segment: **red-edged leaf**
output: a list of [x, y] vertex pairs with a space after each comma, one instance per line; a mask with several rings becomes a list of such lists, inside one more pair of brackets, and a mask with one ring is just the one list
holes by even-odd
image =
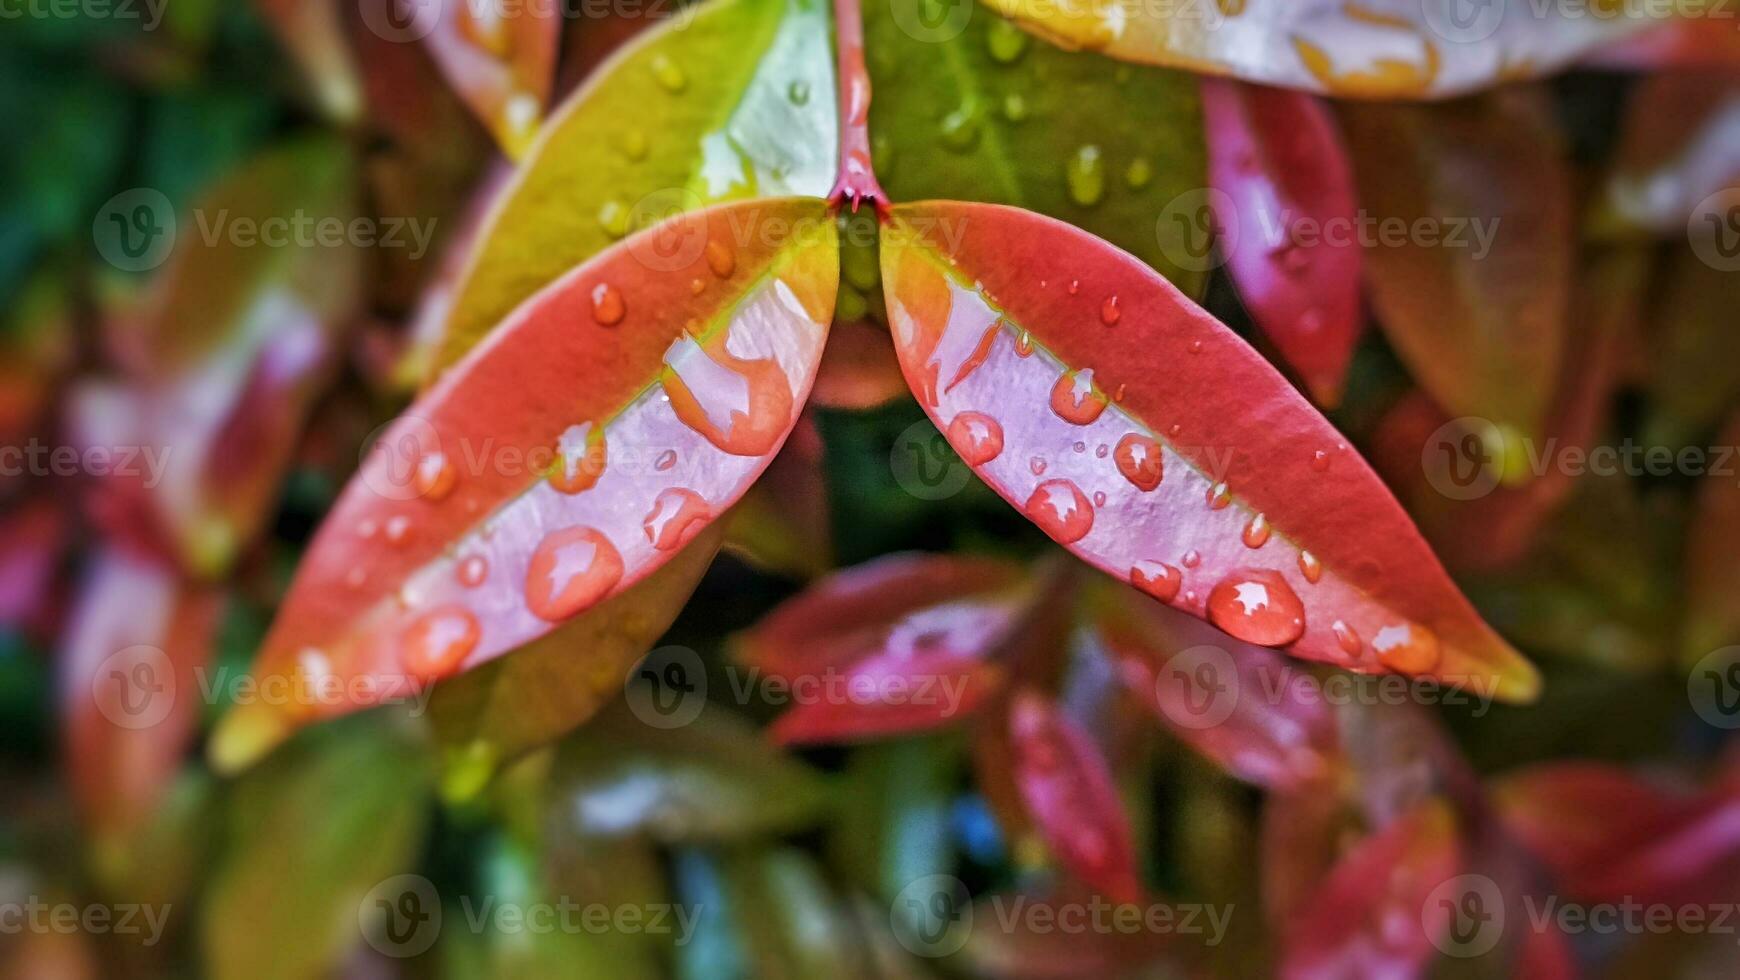
[[604, 251], [523, 304], [389, 428], [333, 509], [306, 556], [256, 664], [256, 674], [288, 681], [293, 691], [329, 675], [351, 691], [340, 704], [245, 707], [228, 717], [213, 742], [219, 764], [241, 765], [316, 715], [340, 713], [409, 691], [517, 648], [643, 579], [742, 495], [791, 432], [815, 374], [839, 278], [837, 236], [820, 200], [787, 199], [723, 205], [679, 216]]
[[1062, 865], [1088, 885], [1117, 902], [1139, 902], [1145, 893], [1136, 865], [1129, 820], [1105, 759], [1090, 737], [1058, 709], [1049, 699], [1028, 690], [1015, 693], [1008, 714], [1014, 779], [1026, 807], [1047, 844]]
[[868, 410], [889, 403], [907, 391], [887, 330], [866, 319], [838, 321], [833, 327], [813, 396], [815, 405], [835, 409]]
[[[1703, 200], [1740, 180], [1740, 161], [1732, 150], [1740, 136], [1740, 82], [1702, 74], [1665, 74], [1641, 80], [1628, 97], [1619, 143], [1594, 222], [1596, 228], [1613, 234], [1638, 229], [1657, 234], [1681, 234]], [[1740, 35], [1731, 25], [1725, 31], [1731, 36]]]
[[562, 18], [562, 6], [551, 3], [506, 4], [466, 1], [417, 5], [410, 30], [420, 35], [450, 83], [494, 135], [507, 154], [516, 159], [523, 155], [534, 137], [548, 105]]
[[[268, 518], [307, 415], [332, 373], [338, 348], [356, 310], [363, 268], [361, 248], [350, 238], [334, 247], [329, 232], [348, 226], [355, 215], [355, 167], [346, 147], [328, 140], [312, 140], [284, 145], [263, 153], [206, 194], [188, 227], [210, 225], [210, 232], [182, 235], [166, 269], [158, 304], [114, 341], [132, 373], [126, 379], [91, 381], [74, 393], [71, 428], [88, 453], [104, 452], [109, 462], [93, 491], [90, 507], [96, 521], [112, 535], [165, 552], [196, 577], [221, 576]], [[295, 213], [314, 223], [283, 241], [273, 240], [272, 223]]]
[[1545, 521], [1560, 507], [1575, 484], [1576, 471], [1563, 464], [1570, 454], [1586, 453], [1604, 431], [1628, 342], [1635, 340], [1648, 270], [1648, 255], [1629, 249], [1592, 258], [1577, 298], [1577, 330], [1568, 338], [1557, 392], [1544, 429], [1546, 438], [1524, 455], [1534, 477], [1520, 487], [1501, 486], [1496, 472], [1483, 466], [1479, 453], [1469, 454], [1480, 434], [1459, 427], [1422, 391], [1409, 392], [1383, 417], [1373, 438], [1373, 460], [1398, 491], [1438, 553], [1454, 568], [1488, 570], [1510, 566], [1529, 551]]
[[1097, 622], [1107, 645], [1118, 655], [1124, 685], [1165, 723], [1172, 734], [1243, 780], [1274, 789], [1296, 790], [1326, 778], [1339, 754], [1335, 719], [1311, 678], [1273, 651], [1234, 640], [1206, 623], [1122, 589]]
[[54, 620], [56, 579], [69, 542], [70, 523], [66, 509], [57, 501], [44, 497], [25, 503], [0, 516], [0, 629], [25, 629], [44, 634]]
[[1665, 17], [1664, 9], [1633, 10], [1597, 15], [1584, 8], [1493, 3], [1472, 7], [1416, 0], [1223, 0], [1197, 8], [1103, 0], [1063, 4], [1042, 0], [984, 0], [988, 6], [1065, 47], [1102, 51], [1111, 57], [1312, 90], [1343, 97], [1371, 99], [1417, 99], [1440, 98], [1557, 70], [1592, 49], [1644, 30]]
[[834, 550], [823, 458], [824, 444], [812, 416], [806, 413], [764, 475], [732, 512], [725, 548], [761, 568], [806, 579], [822, 575], [834, 568]]
[[775, 610], [739, 641], [739, 657], [748, 664], [793, 684], [840, 692], [838, 697], [802, 698], [773, 725], [774, 736], [785, 742], [852, 740], [910, 732], [949, 724], [969, 715], [1000, 686], [1004, 672], [988, 658], [1015, 640], [1041, 594], [1022, 566], [994, 559], [953, 556], [893, 555], [831, 575]]
[[1309, 901], [1302, 904], [1286, 935], [1279, 975], [1287, 980], [1320, 978], [1417, 976], [1451, 922], [1452, 909], [1432, 900], [1434, 890], [1457, 874], [1460, 862], [1454, 817], [1447, 803], [1429, 800], [1379, 832], [1359, 842], [1340, 859]]
[[[1505, 447], [1520, 452], [1520, 436], [1538, 437], [1554, 390], [1566, 328], [1573, 269], [1571, 178], [1548, 103], [1538, 90], [1509, 89], [1475, 100], [1442, 106], [1347, 105], [1341, 115], [1355, 167], [1361, 204], [1373, 226], [1364, 254], [1372, 304], [1388, 339], [1423, 388], [1454, 417], [1478, 416], [1507, 438]], [[1514, 473], [1521, 462], [1510, 458], [1501, 472]]]
[[1229, 270], [1253, 319], [1264, 330], [1321, 406], [1338, 404], [1351, 355], [1363, 325], [1359, 300], [1361, 263], [1352, 169], [1329, 109], [1309, 94], [1215, 79], [1203, 79], [1201, 89], [1209, 152], [1209, 185], [1220, 194], [1211, 195]]
[[[1740, 562], [1734, 559], [1740, 547], [1740, 490], [1731, 471], [1719, 475], [1712, 473], [1703, 477], [1696, 499], [1696, 509], [1687, 538], [1685, 576], [1686, 607], [1682, 651], [1687, 662], [1693, 662], [1716, 649], [1740, 641]], [[1736, 414], [1715, 445], [1727, 447], [1740, 446], [1740, 414]]]
[[93, 829], [100, 834], [123, 834], [148, 814], [181, 765], [203, 707], [201, 678], [212, 651], [219, 606], [217, 594], [186, 585], [169, 566], [105, 547], [92, 556], [69, 620], [60, 655], [60, 693], [68, 780]]
[[1388, 490], [1326, 420], [1250, 347], [1136, 259], [1066, 224], [1006, 206], [933, 202], [895, 207], [882, 247], [884, 278], [897, 347], [909, 385], [965, 461], [1047, 533], [1093, 565], [1247, 641], [1356, 669], [1478, 680], [1506, 698], [1530, 698], [1538, 683], [1532, 668], [1483, 622], [1455, 587]]

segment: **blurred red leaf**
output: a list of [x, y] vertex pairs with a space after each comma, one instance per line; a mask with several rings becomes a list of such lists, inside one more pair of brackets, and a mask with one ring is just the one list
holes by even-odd
[[[1364, 254], [1371, 301], [1387, 337], [1419, 383], [1450, 415], [1482, 418], [1506, 438], [1493, 449], [1520, 450], [1520, 437], [1539, 437], [1558, 376], [1573, 269], [1572, 181], [1549, 106], [1539, 90], [1509, 89], [1473, 100], [1443, 106], [1345, 105], [1341, 116], [1356, 169], [1361, 205], [1375, 224]], [[1500, 459], [1502, 475], [1520, 477], [1521, 459]]]
[[867, 320], [848, 320], [834, 324], [812, 399], [817, 406], [834, 409], [867, 410], [889, 403], [905, 393], [907, 389], [887, 329]]
[[979, 475], [1055, 539], [1098, 568], [1250, 642], [1360, 670], [1488, 680], [1505, 699], [1529, 699], [1539, 684], [1532, 667], [1486, 625], [1455, 587], [1386, 488], [1335, 430], [1256, 352], [1136, 259], [1066, 224], [1006, 206], [938, 202], [894, 207], [881, 252], [891, 322], [907, 380], [938, 427]]
[[419, 33], [451, 85], [492, 132], [510, 158], [522, 157], [536, 134], [549, 102], [564, 7], [555, 3], [502, 3], [449, 2], [415, 5], [413, 30]]
[[[1651, 234], [1679, 234], [1692, 219], [1701, 201], [1740, 180], [1740, 162], [1732, 150], [1740, 135], [1740, 80], [1699, 74], [1663, 74], [1640, 80], [1629, 95], [1609, 176], [1592, 222], [1597, 231], [1616, 235], [1639, 231]], [[1730, 24], [1724, 31], [1729, 37], [1740, 37]]]
[[65, 507], [59, 502], [44, 496], [23, 503], [0, 516], [0, 628], [23, 629], [40, 635], [51, 632], [58, 602], [57, 578], [70, 541], [71, 526]]
[[256, 676], [283, 680], [295, 692], [328, 675], [348, 691], [340, 703], [245, 706], [225, 719], [213, 741], [214, 759], [224, 768], [245, 764], [303, 723], [395, 698], [515, 649], [644, 578], [735, 502], [771, 460], [797, 420], [825, 340], [838, 278], [837, 236], [820, 200], [788, 199], [724, 205], [682, 215], [611, 247], [528, 301], [388, 428], [315, 537], [255, 666]]
[[1097, 620], [1103, 637], [1119, 658], [1123, 681], [1132, 694], [1158, 716], [1172, 734], [1241, 779], [1275, 790], [1296, 791], [1324, 779], [1333, 770], [1339, 755], [1335, 720], [1318, 686], [1306, 672], [1289, 666], [1285, 657], [1269, 649], [1239, 642], [1205, 623], [1123, 588]]
[[1211, 197], [1230, 273], [1254, 319], [1301, 378], [1316, 403], [1331, 408], [1339, 402], [1349, 362], [1363, 325], [1360, 303], [1361, 252], [1352, 168], [1329, 109], [1310, 94], [1216, 79], [1200, 81], [1209, 150], [1209, 184], [1220, 195]]
[[1140, 902], [1145, 892], [1136, 866], [1129, 822], [1105, 758], [1093, 741], [1050, 700], [1032, 691], [1017, 692], [1010, 703], [1008, 719], [1012, 750], [1014, 780], [1040, 834], [1065, 868], [1108, 898], [1120, 902]]
[[59, 693], [68, 780], [93, 831], [99, 835], [124, 834], [146, 817], [181, 766], [204, 706], [207, 683], [202, 675], [212, 655], [220, 603], [217, 594], [183, 582], [169, 566], [107, 547], [92, 555], [69, 618], [59, 658]]
[[732, 511], [724, 547], [763, 569], [807, 579], [822, 575], [834, 567], [833, 538], [823, 456], [824, 444], [811, 414], [805, 414], [761, 478]]

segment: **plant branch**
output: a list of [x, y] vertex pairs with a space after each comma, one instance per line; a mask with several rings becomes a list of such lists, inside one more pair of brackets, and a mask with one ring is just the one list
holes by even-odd
[[871, 81], [865, 65], [862, 17], [859, 0], [835, 0], [835, 13], [838, 60], [840, 127], [839, 171], [828, 201], [837, 209], [842, 202], [849, 201], [854, 214], [864, 200], [869, 199], [881, 210], [887, 208], [888, 200], [873, 171], [867, 122], [871, 97]]

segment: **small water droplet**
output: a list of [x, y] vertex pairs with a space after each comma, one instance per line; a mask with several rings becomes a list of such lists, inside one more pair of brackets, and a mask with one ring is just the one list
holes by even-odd
[[626, 313], [625, 303], [619, 291], [609, 284], [600, 282], [592, 288], [590, 295], [593, 319], [600, 325], [611, 326], [620, 323]]
[[1130, 162], [1125, 171], [1124, 177], [1127, 186], [1133, 190], [1138, 190], [1146, 186], [1152, 178], [1152, 166], [1145, 158], [1137, 157]]
[[346, 574], [345, 579], [346, 585], [353, 589], [359, 589], [363, 587], [367, 579], [366, 572], [361, 566], [351, 568]]
[[1166, 563], [1149, 560], [1141, 560], [1131, 567], [1129, 577], [1131, 584], [1142, 591], [1160, 600], [1169, 602], [1177, 595], [1182, 579], [1181, 571]]
[[559, 622], [593, 605], [610, 592], [621, 579], [624, 567], [620, 553], [603, 533], [591, 527], [575, 526], [552, 532], [540, 542], [529, 561], [525, 588], [528, 608], [537, 616], [550, 622]]
[[372, 519], [364, 519], [357, 524], [356, 528], [356, 532], [359, 537], [366, 539], [371, 538], [378, 532], [379, 528], [378, 522]]
[[1418, 674], [1432, 669], [1438, 663], [1439, 653], [1437, 638], [1430, 630], [1415, 624], [1400, 624], [1382, 627], [1372, 639], [1371, 645], [1383, 665], [1393, 670], [1409, 674]]
[[1246, 546], [1253, 549], [1259, 549], [1267, 542], [1270, 536], [1271, 530], [1264, 514], [1258, 512], [1250, 519], [1242, 533], [1241, 538]]
[[1029, 113], [1028, 106], [1023, 96], [1018, 93], [1007, 93], [1002, 102], [1002, 111], [1005, 118], [1011, 122], [1020, 122], [1026, 119]]
[[1092, 501], [1096, 507], [1100, 507], [1104, 506], [1107, 500], [1107, 496], [1105, 492], [1101, 491], [1096, 491], [1093, 495]]
[[734, 251], [727, 245], [717, 240], [709, 240], [705, 249], [705, 257], [708, 267], [717, 278], [724, 279], [729, 277], [734, 273], [736, 266], [736, 259]]
[[1079, 280], [1072, 279], [1067, 288], [1068, 295], [1073, 296], [1078, 295], [1080, 288]]
[[384, 526], [385, 539], [390, 544], [397, 546], [402, 545], [408, 541], [412, 530], [412, 523], [409, 517], [402, 515], [398, 515], [389, 519]]
[[1027, 34], [1006, 19], [994, 18], [986, 36], [988, 50], [993, 60], [1002, 64], [1010, 64], [1017, 60], [1026, 49], [1027, 41]]
[[1096, 448], [1095, 452], [1096, 458], [1106, 458], [1109, 454], [1110, 448], [1107, 444], [1101, 443]]
[[1030, 331], [1023, 329], [1016, 338], [1015, 349], [1018, 356], [1024, 358], [1030, 357], [1034, 353], [1035, 347]]
[[1191, 354], [1200, 354], [1203, 349], [1203, 342], [1199, 339], [1195, 339], [1190, 342], [1188, 349]]
[[1298, 565], [1302, 574], [1310, 584], [1315, 584], [1320, 581], [1322, 573], [1322, 564], [1309, 550], [1301, 550], [1298, 559]]
[[788, 98], [794, 105], [803, 106], [807, 104], [810, 98], [811, 90], [809, 83], [802, 80], [794, 80], [788, 87]]
[[651, 71], [658, 84], [668, 92], [675, 93], [682, 91], [686, 86], [687, 78], [680, 66], [666, 55], [661, 53], [654, 56], [650, 64]]
[[1102, 303], [1100, 313], [1101, 322], [1108, 326], [1112, 326], [1118, 323], [1121, 317], [1117, 295], [1110, 295]]
[[632, 162], [638, 162], [645, 159], [649, 151], [649, 145], [645, 133], [637, 129], [630, 129], [623, 132], [619, 138], [619, 146], [626, 158]]
[[1343, 651], [1350, 655], [1357, 655], [1361, 652], [1363, 645], [1361, 638], [1353, 628], [1341, 620], [1336, 620], [1331, 624], [1332, 631]]
[[1189, 549], [1184, 554], [1181, 560], [1183, 565], [1187, 568], [1195, 568], [1200, 564], [1201, 560], [1200, 553], [1195, 549]]
[[577, 494], [592, 488], [601, 477], [607, 465], [608, 447], [603, 429], [588, 422], [568, 427], [558, 438], [554, 461], [547, 479], [554, 489], [566, 494]]
[[1097, 204], [1104, 195], [1105, 185], [1104, 167], [1100, 149], [1093, 145], [1085, 145], [1078, 148], [1066, 164], [1066, 182], [1071, 199], [1077, 204], [1085, 207]]
[[620, 238], [627, 234], [631, 215], [627, 206], [618, 200], [609, 200], [600, 206], [597, 217], [601, 227], [613, 238]]
[[705, 524], [710, 515], [710, 511], [704, 499], [695, 491], [680, 487], [664, 489], [657, 497], [651, 510], [643, 519], [643, 528], [648, 540], [657, 549], [663, 551], [675, 550], [688, 542]]
[[437, 451], [426, 454], [419, 460], [415, 475], [415, 489], [425, 498], [433, 502], [439, 502], [450, 494], [456, 482], [457, 472], [444, 453]]
[[1265, 569], [1241, 569], [1230, 575], [1211, 591], [1208, 601], [1209, 618], [1219, 628], [1237, 638], [1263, 646], [1280, 646], [1297, 640], [1304, 630], [1304, 611], [1301, 601], [1278, 573]]
[[1000, 424], [992, 417], [981, 412], [965, 411], [956, 415], [947, 428], [949, 440], [965, 462], [973, 466], [981, 466], [996, 458], [1002, 451], [1004, 444], [1004, 435]]
[[1078, 441], [1072, 444], [1072, 451], [1078, 454], [1084, 454], [1086, 451], [1086, 443], [1082, 441]]
[[416, 619], [405, 632], [400, 649], [400, 663], [412, 677], [424, 680], [444, 678], [456, 672], [464, 660], [476, 648], [481, 632], [479, 622], [471, 611], [456, 605], [448, 605], [432, 610]]
[[456, 568], [456, 577], [460, 584], [467, 588], [474, 588], [479, 586], [487, 579], [489, 568], [488, 559], [481, 555], [469, 555], [460, 561]]
[[655, 460], [654, 466], [657, 471], [664, 472], [669, 470], [674, 467], [678, 460], [678, 455], [676, 451], [671, 449], [667, 449], [661, 453]]
[[1041, 475], [1047, 470], [1047, 462], [1042, 456], [1034, 456], [1030, 458], [1029, 465], [1030, 472], [1036, 476]]
[[1223, 481], [1213, 485], [1206, 491], [1206, 502], [1211, 509], [1217, 510], [1222, 509], [1229, 505], [1232, 499], [1229, 486]]
[[1329, 467], [1330, 461], [1329, 456], [1324, 450], [1317, 450], [1312, 453], [1311, 466], [1313, 470], [1320, 472], [1326, 471]]
[[964, 151], [972, 148], [976, 143], [980, 134], [980, 113], [975, 102], [969, 102], [962, 105], [944, 117], [941, 124], [941, 138], [946, 147], [959, 151]]
[[1082, 369], [1078, 371], [1066, 371], [1060, 375], [1052, 390], [1050, 402], [1053, 412], [1067, 422], [1077, 425], [1089, 425], [1099, 417], [1108, 403], [1106, 395], [1093, 385], [1093, 369]]
[[1145, 492], [1152, 491], [1161, 484], [1163, 477], [1163, 458], [1158, 442], [1144, 433], [1133, 432], [1127, 434], [1120, 439], [1114, 452], [1114, 461], [1119, 471], [1132, 485]]
[[1055, 479], [1042, 482], [1034, 490], [1026, 502], [1026, 513], [1040, 528], [1060, 543], [1067, 544], [1080, 540], [1090, 531], [1094, 520], [1093, 508], [1088, 499], [1072, 481], [1065, 479]]

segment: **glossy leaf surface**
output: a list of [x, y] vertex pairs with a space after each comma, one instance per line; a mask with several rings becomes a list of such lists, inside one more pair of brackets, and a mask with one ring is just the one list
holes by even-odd
[[895, 207], [881, 255], [896, 343], [909, 383], [936, 424], [981, 477], [1055, 539], [1091, 564], [1246, 641], [1357, 669], [1479, 680], [1509, 698], [1530, 698], [1537, 684], [1533, 670], [1467, 604], [1379, 479], [1328, 423], [1254, 350], [1137, 260], [1070, 226], [1011, 208], [939, 202]]
[[724, 0], [650, 30], [620, 50], [557, 110], [487, 219], [476, 250], [455, 289], [443, 344], [431, 367], [437, 373], [455, 362], [524, 299], [628, 233], [704, 203], [757, 196], [826, 195], [834, 177], [838, 136], [826, 6], [818, 0]]
[[411, 31], [427, 33], [422, 38], [451, 84], [494, 135], [510, 157], [520, 158], [533, 138], [548, 103], [563, 13], [559, 4], [507, 4], [458, 2], [415, 8]]
[[223, 764], [242, 764], [299, 724], [411, 692], [519, 647], [636, 583], [660, 566], [737, 499], [767, 465], [793, 426], [812, 382], [831, 316], [838, 273], [837, 238], [821, 202], [792, 199], [721, 206], [672, 218], [579, 267], [526, 305], [387, 429], [316, 535], [255, 666], [256, 675], [285, 679], [294, 691], [328, 676], [343, 681], [349, 694], [340, 702], [245, 710], [227, 718], [213, 751]]
[[1309, 94], [1215, 79], [1200, 82], [1209, 147], [1209, 181], [1222, 250], [1246, 307], [1320, 405], [1332, 407], [1339, 402], [1348, 364], [1363, 325], [1360, 306], [1361, 257], [1352, 169], [1332, 116], [1325, 104]]
[[1555, 70], [1590, 49], [1648, 27], [1651, 22], [1628, 12], [1615, 16], [1574, 15], [1557, 6], [1545, 9], [1501, 4], [1466, 9], [1450, 3], [1385, 0], [1356, 4], [1338, 0], [1247, 0], [1183, 6], [1146, 4], [1131, 0], [1091, 0], [1073, 5], [1031, 0], [985, 0], [990, 7], [1065, 47], [1094, 49], [1125, 60], [1173, 66], [1211, 74], [1230, 74], [1249, 81], [1299, 88], [1347, 98], [1386, 99], [1440, 98]]
[[1538, 437], [1555, 387], [1572, 283], [1573, 242], [1570, 177], [1545, 99], [1534, 90], [1511, 89], [1478, 99], [1444, 106], [1346, 105], [1341, 115], [1355, 167], [1361, 204], [1376, 227], [1364, 251], [1371, 302], [1384, 332], [1417, 381], [1452, 416], [1482, 418], [1507, 436]]

